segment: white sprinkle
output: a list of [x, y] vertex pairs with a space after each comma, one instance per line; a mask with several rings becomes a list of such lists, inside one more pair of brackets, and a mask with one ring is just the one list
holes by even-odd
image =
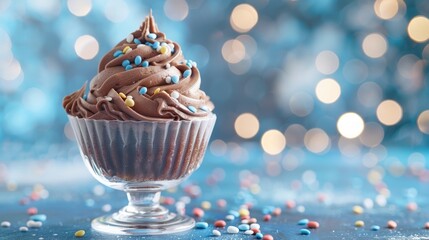
[[171, 78], [172, 77], [169, 76], [165, 77], [165, 82], [168, 84], [172, 83], [171, 82]]
[[227, 232], [230, 233], [235, 234], [239, 232], [239, 229], [237, 227], [233, 226], [229, 226], [227, 229]]
[[132, 51], [132, 49], [131, 48], [127, 48], [126, 52], [124, 53], [126, 54]]
[[196, 68], [197, 68], [197, 63], [196, 62], [192, 62], [192, 66]]
[[243, 233], [247, 235], [252, 235], [254, 232], [251, 230], [247, 230]]
[[107, 212], [111, 211], [112, 207], [110, 204], [106, 204], [102, 206], [102, 211]]
[[170, 63], [167, 63], [165, 66], [166, 70], [167, 69], [171, 67]]
[[179, 92], [175, 91], [174, 90], [171, 94], [171, 97], [177, 99], [179, 98]]
[[260, 225], [256, 223], [254, 223], [250, 225], [250, 229], [260, 229]]
[[228, 215], [224, 218], [227, 220], [231, 221], [235, 219], [234, 215]]
[[112, 97], [108, 96], [105, 96], [105, 99], [110, 102], [111, 101], [113, 100]]
[[143, 44], [139, 44], [138, 43], [137, 48], [142, 48], [146, 46]]
[[166, 42], [162, 42], [160, 45], [160, 46], [164, 46], [168, 47], [167, 43]]
[[1, 222], [1, 227], [3, 227], [7, 228], [11, 226], [11, 223], [8, 221], [5, 221]]
[[31, 220], [29, 220], [26, 225], [28, 226], [26, 227], [33, 228], [40, 228], [42, 226], [42, 222], [38, 222]]
[[249, 220], [248, 219], [244, 219], [240, 222], [243, 224], [248, 224], [249, 222]]
[[168, 43], [168, 47], [172, 50], [174, 49], [174, 44], [170, 43], [169, 45]]
[[24, 226], [21, 226], [19, 229], [20, 232], [27, 232], [28, 230], [28, 228]]
[[127, 42], [130, 43], [134, 40], [134, 36], [131, 34], [129, 34], [126, 39]]
[[215, 229], [215, 230], [212, 231], [213, 235], [216, 236], [221, 236], [221, 232]]
[[302, 213], [305, 212], [305, 207], [301, 205], [300, 206], [296, 206], [298, 207], [296, 208], [298, 212]]

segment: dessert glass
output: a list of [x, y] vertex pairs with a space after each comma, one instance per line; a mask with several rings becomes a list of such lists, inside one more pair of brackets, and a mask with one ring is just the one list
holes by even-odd
[[195, 221], [188, 216], [172, 213], [159, 204], [161, 191], [179, 184], [201, 165], [217, 116], [213, 114], [206, 118], [188, 121], [137, 121], [95, 120], [68, 116], [77, 140], [84, 163], [93, 176], [100, 182], [109, 187], [126, 192], [129, 203], [117, 212], [96, 218], [92, 222], [92, 228], [98, 231], [111, 234], [132, 235], [154, 235], [174, 233], [188, 230], [194, 227]]

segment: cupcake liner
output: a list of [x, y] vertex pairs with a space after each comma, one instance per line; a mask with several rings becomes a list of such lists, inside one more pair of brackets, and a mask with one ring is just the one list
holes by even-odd
[[179, 180], [186, 177], [200, 166], [216, 120], [215, 114], [208, 118], [189, 121], [172, 121], [160, 122], [138, 121], [96, 120], [68, 116], [77, 139], [84, 162], [98, 180], [111, 182], [147, 182]]

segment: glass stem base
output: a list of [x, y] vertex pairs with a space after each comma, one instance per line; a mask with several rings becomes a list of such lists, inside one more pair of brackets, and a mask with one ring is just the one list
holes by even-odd
[[174, 213], [170, 213], [167, 209], [159, 204], [160, 195], [160, 191], [137, 191], [129, 190], [127, 193], [129, 204], [117, 212], [112, 214], [99, 217], [92, 221], [92, 228], [96, 230], [104, 233], [120, 235], [155, 235], [176, 233], [192, 229], [195, 225], [195, 220], [187, 216], [178, 215]]

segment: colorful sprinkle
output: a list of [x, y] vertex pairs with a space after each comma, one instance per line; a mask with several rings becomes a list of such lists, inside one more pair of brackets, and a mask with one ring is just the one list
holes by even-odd
[[257, 221], [257, 219], [255, 218], [250, 218], [249, 221], [250, 224], [256, 223]]
[[126, 42], [131, 43], [133, 41], [134, 37], [132, 34], [129, 34], [126, 38]]
[[130, 70], [134, 67], [131, 65], [127, 65], [125, 68], [126, 71]]
[[200, 208], [194, 208], [193, 211], [193, 215], [196, 217], [203, 217], [204, 215], [204, 210]]
[[158, 36], [154, 33], [150, 33], [146, 36], [150, 39], [156, 39], [157, 37]]
[[125, 100], [125, 105], [127, 105], [129, 107], [133, 107], [135, 104], [134, 100], [130, 97], [127, 97]]
[[127, 98], [125, 94], [121, 92], [118, 94], [122, 99], [126, 99]]
[[247, 230], [243, 233], [246, 235], [252, 235], [255, 233], [251, 230]]
[[281, 208], [275, 208], [272, 213], [274, 216], [280, 216], [281, 214]]
[[1, 224], [1, 227], [8, 228], [12, 225], [11, 224], [9, 221], [5, 221], [1, 222], [0, 226]]
[[319, 226], [320, 224], [318, 222], [314, 221], [310, 221], [307, 223], [307, 227], [312, 229], [316, 229], [320, 227]]
[[252, 228], [254, 229], [250, 229], [254, 232], [254, 234], [262, 232], [259, 230], [261, 229]]
[[178, 99], [180, 94], [178, 93], [180, 92], [174, 91], [172, 92], [170, 93], [172, 94], [170, 94], [172, 98]]
[[125, 69], [126, 66], [130, 65], [130, 61], [126, 59], [126, 61], [125, 59], [122, 63], [122, 65]]
[[141, 87], [143, 88], [140, 88], [139, 92], [142, 96], [143, 95], [147, 93], [147, 88], [146, 87]]
[[235, 216], [230, 214], [231, 215], [227, 215], [225, 218], [226, 220], [231, 221], [235, 219]]
[[206, 222], [197, 222], [195, 225], [196, 228], [199, 229], [204, 229], [208, 228], [208, 223]]
[[139, 44], [138, 43], [137, 48], [144, 48], [145, 46], [145, 44]]
[[34, 207], [29, 208], [27, 210], [27, 214], [30, 215], [34, 215], [38, 213], [38, 209]]
[[141, 41], [139, 39], [135, 38], [134, 41], [135, 44], [141, 44]]
[[211, 207], [211, 203], [208, 201], [204, 201], [201, 203], [201, 207], [206, 210], [210, 209]]
[[418, 208], [417, 204], [415, 202], [411, 202], [407, 204], [407, 210], [411, 212], [413, 212], [417, 210]]
[[168, 51], [168, 47], [164, 46], [161, 46], [160, 49], [160, 53], [162, 54], [166, 54]]
[[41, 222], [37, 221], [29, 220], [26, 225], [28, 226], [26, 227], [33, 228], [39, 228], [44, 224]]
[[115, 58], [120, 56], [124, 54], [123, 53], [121, 50], [118, 50], [114, 52], [113, 55]]
[[179, 77], [175, 75], [176, 76], [173, 76], [171, 77], [171, 81], [175, 84], [177, 84], [179, 81]]
[[109, 96], [105, 96], [105, 100], [109, 101], [109, 102], [113, 100], [113, 98]]
[[257, 239], [262, 239], [263, 238], [263, 234], [261, 233], [256, 233], [255, 236]]
[[134, 61], [135, 65], [139, 65], [142, 61], [142, 57], [138, 55], [138, 56], [135, 57]]
[[212, 234], [215, 236], [221, 236], [221, 232], [215, 229], [215, 230], [212, 231]]
[[21, 226], [19, 229], [20, 232], [28, 232], [28, 228], [24, 226]]
[[36, 214], [38, 215], [34, 215], [30, 216], [30, 220], [37, 221], [41, 222], [46, 221], [47, 217], [45, 214]]
[[390, 229], [394, 229], [397, 228], [397, 223], [395, 221], [391, 220], [390, 219], [387, 223], [387, 227]]
[[250, 226], [250, 229], [260, 229], [260, 225], [256, 223], [252, 223]]
[[171, 78], [172, 77], [169, 76], [165, 77], [165, 82], [168, 84], [172, 83], [171, 82]]
[[189, 77], [192, 73], [192, 70], [188, 69], [183, 72], [183, 77], [185, 78]]
[[380, 230], [380, 226], [376, 225], [372, 225], [374, 226], [371, 226], [371, 230], [374, 231], [379, 231]]
[[366, 224], [363, 223], [365, 222], [361, 220], [357, 220], [354, 225], [356, 226], [354, 227], [362, 227]]
[[214, 226], [217, 227], [221, 227], [222, 228], [226, 226], [226, 222], [223, 220], [218, 220], [214, 222]]
[[262, 239], [265, 240], [274, 240], [273, 236], [268, 234], [267, 234], [265, 235], [264, 235]]
[[149, 66], [149, 62], [145, 60], [145, 61], [142, 62], [142, 67], [148, 67]]
[[286, 201], [286, 207], [289, 209], [295, 208], [296, 204], [295, 201], [291, 200], [287, 200], [289, 201]]
[[249, 225], [247, 224], [240, 224], [238, 227], [239, 230], [242, 231], [246, 231], [250, 229]]
[[244, 219], [240, 221], [242, 222], [241, 223], [245, 224], [249, 224], [249, 220], [248, 219]]
[[79, 230], [75, 232], [74, 236], [77, 237], [83, 237], [85, 235], [85, 231], [83, 230]]
[[155, 89], [155, 90], [153, 94], [154, 95], [160, 93], [161, 89], [159, 88]]
[[128, 52], [128, 51], [132, 49], [128, 46], [127, 46], [125, 47], [124, 48], [122, 52], [124, 53], [124, 54]]
[[235, 234], [239, 232], [239, 229], [237, 227], [233, 226], [229, 226], [227, 229], [227, 232], [233, 234]]
[[158, 49], [156, 48], [160, 47], [160, 43], [156, 41], [152, 44], [152, 48], [154, 49]]
[[265, 216], [264, 214], [263, 220], [266, 221], [270, 221], [271, 219], [271, 215], [267, 214]]
[[171, 66], [170, 62], [169, 64], [168, 62], [165, 66], [166, 69], [170, 68]]
[[188, 106], [188, 108], [192, 113], [196, 113], [197, 109], [193, 106]]
[[355, 205], [357, 206], [353, 206], [352, 210], [354, 214], [362, 214], [364, 210], [363, 209], [361, 206]]
[[301, 229], [300, 232], [301, 235], [309, 235], [312, 233], [307, 229]]
[[303, 219], [299, 220], [297, 224], [300, 225], [306, 225], [310, 222], [309, 221], [308, 219]]

